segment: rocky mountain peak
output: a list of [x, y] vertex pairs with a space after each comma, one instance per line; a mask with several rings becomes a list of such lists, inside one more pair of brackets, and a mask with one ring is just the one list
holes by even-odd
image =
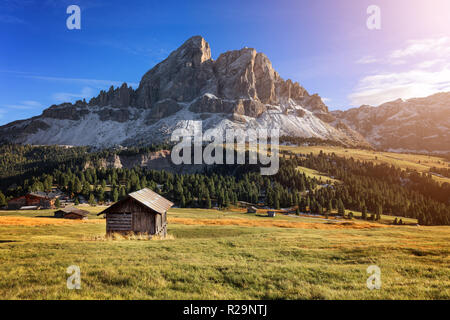
[[186, 59], [186, 62], [192, 62], [192, 66], [198, 66], [202, 64], [202, 63], [211, 59], [211, 52], [209, 44], [203, 37], [199, 36], [194, 36], [189, 39], [178, 49], [173, 53], [175, 54], [180, 53], [181, 56]]
[[192, 121], [204, 121], [204, 129], [213, 128], [220, 130], [228, 127], [269, 128], [277, 127], [283, 130], [281, 134], [339, 140], [351, 143], [359, 143], [358, 137], [349, 134], [351, 129], [342, 130], [333, 127], [335, 118], [330, 115], [327, 107], [318, 94], [310, 95], [299, 83], [282, 79], [274, 69], [268, 57], [252, 48], [245, 48], [224, 52], [215, 61], [211, 57], [210, 45], [200, 36], [195, 36], [190, 38], [163, 60], [144, 74], [136, 90], [124, 83], [120, 87], [103, 90], [87, 104], [83, 102], [74, 104], [68, 103], [50, 107], [40, 116], [17, 123], [7, 125], [0, 129], [0, 137], [9, 141], [37, 143], [112, 145], [116, 144], [133, 145], [165, 140], [175, 127], [186, 126]]
[[177, 64], [181, 67], [185, 66], [194, 67], [200, 67], [202, 63], [211, 59], [211, 52], [210, 47], [208, 43], [203, 37], [199, 36], [193, 36], [187, 40], [177, 49], [172, 52], [167, 59], [160, 64], [163, 65], [167, 63], [171, 65]]
[[202, 36], [194, 36], [186, 41], [163, 61], [144, 74], [136, 91], [129, 88], [125, 84], [115, 90], [112, 86], [108, 91], [101, 91], [99, 96], [90, 101], [90, 105], [126, 107], [130, 106], [154, 110], [151, 122], [179, 111], [181, 103], [193, 103], [190, 111], [199, 112], [213, 112], [238, 114], [256, 117], [267, 110], [266, 105], [273, 105], [288, 103], [290, 99], [316, 113], [327, 113], [328, 109], [317, 94], [310, 96], [306, 90], [296, 82], [290, 80], [284, 81], [274, 69], [268, 57], [252, 48], [245, 47], [241, 49], [228, 51], [220, 55], [216, 61], [212, 60], [210, 46]]

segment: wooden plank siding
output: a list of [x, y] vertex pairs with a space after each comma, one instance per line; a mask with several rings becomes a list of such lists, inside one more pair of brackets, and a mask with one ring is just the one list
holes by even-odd
[[111, 213], [107, 214], [107, 219], [106, 228], [107, 232], [124, 232], [131, 231], [132, 229], [132, 214], [130, 213]]
[[155, 216], [159, 216], [154, 214], [145, 212], [134, 212], [133, 214], [133, 218], [132, 229], [134, 232], [141, 233], [145, 233], [154, 234], [156, 233], [155, 228]]

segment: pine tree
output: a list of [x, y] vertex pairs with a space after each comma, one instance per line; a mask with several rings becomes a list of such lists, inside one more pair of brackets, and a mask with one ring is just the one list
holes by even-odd
[[327, 212], [331, 214], [332, 208], [332, 203], [331, 198], [328, 202]]
[[364, 204], [362, 207], [362, 218], [363, 220], [367, 220], [367, 210]]
[[380, 205], [378, 205], [376, 215], [376, 220], [379, 221], [381, 220], [382, 210], [382, 206]]
[[126, 191], [124, 186], [121, 186], [120, 189], [119, 197], [120, 199], [124, 199], [126, 196]]
[[211, 204], [211, 200], [209, 194], [210, 193], [207, 193], [206, 198], [206, 207], [207, 209], [211, 209], [212, 205]]
[[3, 193], [0, 190], [0, 207], [6, 206], [7, 204], [6, 199]]
[[113, 202], [117, 202], [119, 197], [119, 193], [116, 187], [113, 191], [112, 196], [112, 198]]
[[93, 194], [91, 193], [89, 197], [88, 203], [92, 206], [96, 205], [95, 204], [95, 199]]
[[344, 215], [345, 217], [345, 208], [343, 203], [341, 199], [339, 199], [338, 202], [338, 215], [343, 217]]
[[74, 205], [76, 206], [79, 205], [79, 200], [77, 196], [74, 201]]
[[224, 193], [224, 202], [223, 206], [226, 208], [230, 207], [229, 206], [229, 198], [227, 193]]
[[182, 207], [182, 208], [186, 207], [186, 199], [184, 195], [185, 194], [182, 194], [180, 202], [180, 207]]
[[56, 208], [60, 208], [61, 204], [60, 203], [60, 199], [58, 198], [56, 198], [55, 202], [55, 206]]
[[175, 195], [176, 199], [181, 199], [181, 197], [183, 193], [183, 187], [180, 180], [178, 180], [175, 187], [174, 192], [175, 190]]
[[324, 214], [323, 213], [323, 208], [321, 204], [319, 203], [317, 203], [316, 208], [316, 213], [320, 215]]
[[275, 209], [280, 209], [280, 202], [279, 197], [277, 192], [275, 196], [275, 201], [274, 203]]
[[82, 186], [82, 189], [81, 193], [84, 197], [88, 197], [88, 194], [89, 196], [91, 190], [90, 189], [90, 184], [86, 181], [85, 181]]
[[235, 205], [237, 205], [238, 201], [238, 197], [237, 197], [236, 193], [233, 192], [232, 194], [233, 196], [232, 204]]
[[83, 186], [82, 186], [81, 182], [77, 177], [75, 180], [73, 192], [78, 193], [82, 192], [81, 191]]

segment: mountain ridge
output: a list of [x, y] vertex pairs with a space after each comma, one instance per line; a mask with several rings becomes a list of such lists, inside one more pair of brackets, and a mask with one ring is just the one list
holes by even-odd
[[413, 98], [405, 100], [399, 99], [384, 103], [376, 107], [365, 105], [343, 111], [332, 111], [331, 114], [354, 130], [360, 133], [374, 146], [381, 149], [389, 151], [405, 152], [426, 153], [432, 152], [439, 153], [446, 153], [450, 152], [450, 92], [440, 92], [427, 97], [417, 98]]
[[288, 135], [336, 140], [349, 145], [368, 145], [364, 139], [349, 128], [342, 130], [323, 120], [329, 116], [328, 108], [317, 94], [311, 95], [299, 83], [282, 79], [274, 69], [268, 57], [252, 48], [228, 51], [220, 55], [216, 60], [212, 60], [209, 44], [200, 36], [194, 36], [143, 75], [138, 87], [134, 90], [125, 83], [116, 88], [112, 87], [107, 91], [103, 90], [88, 102], [81, 100], [74, 103], [64, 103], [52, 106], [44, 110], [40, 116], [13, 122], [0, 127], [0, 139], [7, 142], [37, 144], [90, 145], [101, 147], [120, 145], [143, 145], [168, 140], [171, 132], [177, 128], [193, 126], [193, 121], [202, 121], [204, 130], [209, 129], [220, 131], [230, 128], [252, 129], [265, 128], [279, 128], [282, 135]]
[[[357, 122], [360, 112], [351, 110], [370, 110], [363, 106], [345, 111], [330, 111], [318, 94], [311, 94], [297, 82], [285, 80], [274, 70], [268, 57], [252, 48], [245, 48], [225, 52], [213, 61], [209, 43], [199, 35], [190, 38], [142, 76], [139, 86], [135, 89], [124, 83], [119, 87], [103, 90], [87, 102], [83, 100], [51, 106], [43, 111], [41, 115], [27, 119], [15, 121], [0, 127], [0, 141], [29, 144], [87, 145], [99, 147], [145, 145], [168, 141], [174, 129], [195, 127], [197, 121], [202, 121], [203, 130], [212, 129], [221, 133], [227, 129], [280, 129], [280, 135], [284, 135], [337, 141], [345, 145], [370, 147], [370, 143], [377, 147], [386, 148], [386, 144], [378, 141], [375, 136], [381, 134], [372, 132]], [[370, 125], [372, 116], [360, 122]], [[396, 148], [402, 144], [393, 144]]]

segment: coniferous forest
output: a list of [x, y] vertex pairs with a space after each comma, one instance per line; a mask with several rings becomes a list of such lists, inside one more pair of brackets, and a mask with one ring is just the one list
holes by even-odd
[[[5, 206], [8, 199], [33, 191], [49, 191], [55, 186], [72, 197], [76, 203], [84, 199], [92, 204], [119, 200], [131, 192], [147, 187], [157, 191], [181, 207], [228, 207], [242, 201], [275, 209], [296, 207], [298, 212], [326, 214], [336, 210], [340, 216], [345, 214], [345, 209], [363, 212], [363, 218], [377, 220], [382, 213], [399, 217], [417, 218], [421, 225], [450, 225], [450, 184], [446, 183], [440, 184], [432, 179], [431, 175], [410, 170], [404, 170], [383, 164], [377, 164], [348, 159], [331, 154], [299, 154], [280, 157], [280, 171], [274, 176], [261, 176], [257, 165], [225, 165], [209, 167], [201, 172], [188, 174], [177, 174], [163, 170], [159, 171], [143, 167], [125, 168], [106, 168], [99, 165], [99, 160], [114, 154], [123, 154], [132, 155], [155, 151], [167, 147], [162, 145], [122, 150], [93, 150], [86, 147], [73, 147], [69, 148], [53, 146], [1, 145], [0, 150], [0, 206]], [[333, 183], [325, 178], [309, 177], [297, 169], [299, 166], [314, 169], [338, 181]], [[97, 165], [86, 167], [88, 161]]]

